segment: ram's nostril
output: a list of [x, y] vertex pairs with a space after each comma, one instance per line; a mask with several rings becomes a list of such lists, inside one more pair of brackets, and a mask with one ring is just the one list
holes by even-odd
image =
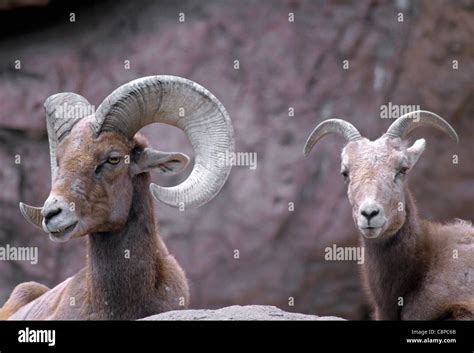
[[44, 216], [46, 223], [52, 218], [61, 213], [62, 209], [58, 207], [56, 208], [52, 208], [49, 210], [47, 210], [47, 212]]

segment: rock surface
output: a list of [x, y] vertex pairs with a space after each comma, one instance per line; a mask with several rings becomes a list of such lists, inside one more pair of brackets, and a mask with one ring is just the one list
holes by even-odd
[[[27, 224], [18, 211], [18, 201], [41, 206], [49, 193], [50, 184], [48, 148], [42, 104], [48, 95], [69, 90], [83, 95], [96, 106], [116, 87], [134, 78], [154, 74], [169, 74], [187, 77], [204, 85], [223, 102], [234, 123], [237, 151], [258, 153], [258, 168], [235, 167], [220, 194], [206, 206], [183, 213], [158, 203], [156, 210], [163, 238], [184, 269], [190, 281], [192, 302], [195, 307], [217, 308], [237, 304], [271, 304], [292, 311], [359, 319], [368, 316], [359, 282], [359, 266], [354, 262], [324, 261], [325, 247], [357, 245], [358, 240], [339, 170], [341, 139], [329, 138], [319, 143], [308, 159], [301, 154], [306, 138], [317, 123], [328, 117], [348, 118], [368, 138], [378, 138], [392, 122], [379, 117], [382, 104], [415, 104], [444, 116], [459, 132], [461, 141], [458, 146], [436, 131], [421, 128], [413, 136], [427, 138], [427, 148], [409, 179], [422, 216], [443, 221], [455, 218], [473, 219], [474, 171], [472, 167], [474, 103], [472, 77], [474, 70], [474, 9], [468, 2], [434, 1], [286, 1], [149, 1], [137, 2], [115, 1], [75, 9], [76, 22], [69, 21], [69, 10], [59, 14], [48, 27], [0, 39], [0, 245], [39, 246], [39, 265], [22, 262], [0, 262], [0, 304], [18, 282], [32, 279], [53, 286], [83, 267], [85, 238], [60, 245], [50, 242], [42, 231]], [[181, 151], [192, 156], [191, 146], [182, 133], [170, 127], [152, 126], [144, 129], [156, 149]], [[155, 177], [154, 181], [172, 185], [183, 179], [179, 176], [166, 179]], [[289, 11], [296, 15], [293, 24], [287, 20]], [[452, 154], [458, 154], [459, 164], [452, 165]], [[185, 14], [185, 22], [179, 22], [179, 13]], [[398, 13], [403, 13], [403, 23], [397, 20]], [[16, 155], [21, 157], [21, 164], [15, 164]], [[348, 60], [348, 70], [343, 68], [343, 61]]]
[[154, 315], [143, 319], [148, 321], [175, 320], [187, 321], [191, 320], [216, 321], [230, 321], [234, 320], [245, 321], [260, 321], [277, 320], [292, 321], [297, 320], [304, 321], [319, 320], [324, 321], [345, 320], [341, 318], [332, 316], [323, 316], [307, 315], [303, 314], [286, 312], [274, 306], [253, 305], [243, 306], [234, 305], [234, 306], [227, 307], [215, 310], [208, 310], [204, 309], [196, 310], [182, 310], [166, 312], [161, 314]]

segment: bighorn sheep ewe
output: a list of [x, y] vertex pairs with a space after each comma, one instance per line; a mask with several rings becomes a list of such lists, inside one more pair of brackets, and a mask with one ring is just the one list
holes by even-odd
[[[160, 238], [154, 217], [152, 196], [173, 207], [195, 207], [205, 204], [217, 194], [227, 179], [231, 167], [222, 162], [221, 156], [234, 151], [233, 131], [230, 119], [223, 105], [206, 89], [189, 80], [172, 76], [150, 76], [133, 81], [120, 87], [108, 96], [94, 113], [86, 99], [74, 93], [62, 93], [51, 96], [45, 102], [51, 161], [52, 186], [50, 195], [41, 209], [20, 203], [20, 209], [25, 218], [48, 233], [51, 240], [59, 242], [88, 235], [88, 254], [85, 268], [52, 289], [34, 282], [23, 283], [17, 286], [0, 312], [1, 319], [136, 319], [161, 312], [186, 307], [189, 300], [188, 285], [183, 271]], [[185, 154], [154, 151], [137, 131], [144, 126], [156, 122], [164, 123], [183, 129], [195, 150], [195, 163], [191, 173], [185, 181], [174, 187], [161, 187], [150, 183], [149, 171], [155, 170], [167, 174], [181, 172], [190, 160]]]
[[313, 130], [305, 145], [304, 154], [308, 155], [315, 144], [328, 133], [336, 133], [343, 136], [347, 143], [342, 152], [341, 173], [348, 185], [348, 196], [355, 224], [362, 235], [361, 245], [366, 248], [365, 262], [362, 267], [363, 280], [370, 301], [374, 307], [375, 320], [401, 320], [474, 319], [474, 229], [467, 221], [442, 225], [419, 218], [415, 204], [406, 184], [406, 175], [413, 167], [425, 148], [425, 139], [419, 139], [409, 148], [404, 139], [413, 129], [423, 126], [430, 126], [442, 131], [458, 142], [458, 137], [454, 129], [438, 115], [427, 111], [417, 111], [406, 114], [393, 122], [386, 133], [374, 142], [364, 138], [352, 124], [340, 119], [325, 120]]

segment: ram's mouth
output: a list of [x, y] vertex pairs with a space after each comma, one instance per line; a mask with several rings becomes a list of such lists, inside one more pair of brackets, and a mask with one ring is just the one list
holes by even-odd
[[359, 228], [362, 234], [365, 238], [370, 239], [378, 238], [380, 236], [383, 227], [377, 227], [370, 226], [366, 227], [361, 227]]
[[64, 242], [70, 239], [73, 233], [73, 231], [78, 223], [78, 221], [77, 221], [65, 227], [60, 229], [54, 230], [49, 230], [49, 233], [50, 239], [56, 242]]

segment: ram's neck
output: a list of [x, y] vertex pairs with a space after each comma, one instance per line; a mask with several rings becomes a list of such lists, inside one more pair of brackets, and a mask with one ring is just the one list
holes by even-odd
[[89, 235], [88, 250], [88, 262], [87, 266], [90, 295], [90, 302], [94, 313], [98, 313], [99, 318], [114, 319], [129, 319], [143, 317], [149, 313], [144, 312], [156, 283], [157, 257], [160, 251], [155, 226], [153, 212], [153, 203], [148, 188], [149, 180], [148, 175], [141, 175], [135, 180], [133, 200], [128, 221], [123, 229], [115, 233], [98, 233]]
[[421, 260], [420, 252], [422, 248], [420, 244], [420, 228], [416, 208], [412, 197], [408, 189], [405, 192], [406, 202], [405, 206], [406, 216], [404, 224], [397, 233], [384, 240], [383, 237], [379, 240], [362, 239], [366, 250], [366, 257], [364, 265], [364, 274], [370, 294], [376, 305], [376, 319], [396, 320], [400, 318], [400, 312], [407, 295], [415, 290], [421, 279], [424, 269], [424, 265]]

